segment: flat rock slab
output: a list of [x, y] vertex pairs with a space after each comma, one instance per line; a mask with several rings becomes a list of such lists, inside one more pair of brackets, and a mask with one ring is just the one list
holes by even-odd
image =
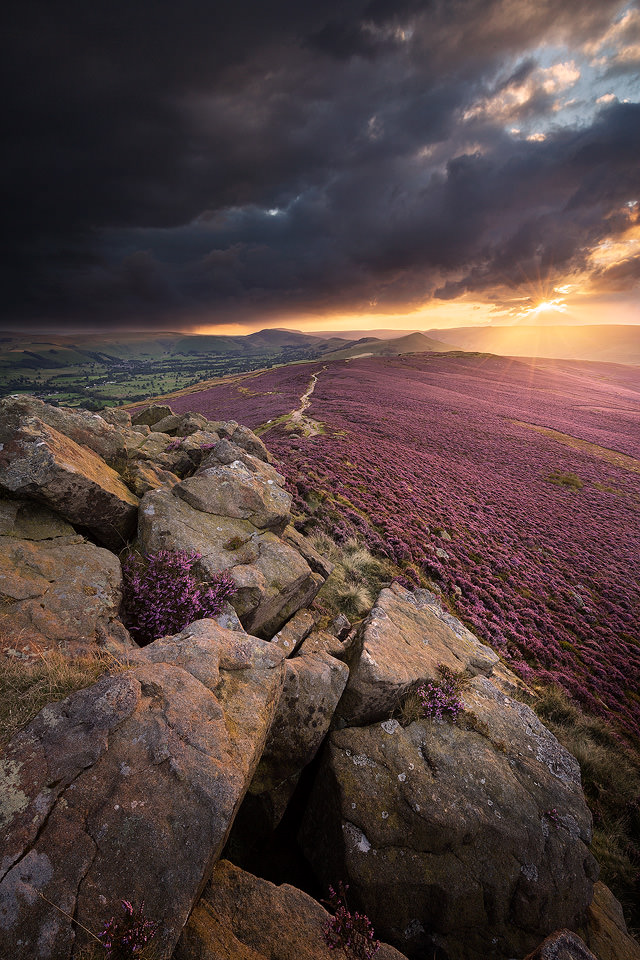
[[363, 622], [358, 634], [359, 655], [350, 664], [350, 678], [338, 711], [346, 724], [351, 725], [367, 723], [390, 716], [407, 692], [421, 682], [438, 679], [440, 664], [457, 673], [491, 676], [500, 662], [497, 654], [482, 643], [457, 620], [442, 609], [433, 594], [425, 590], [410, 591], [395, 583], [389, 588], [383, 589], [369, 615]]
[[122, 898], [145, 907], [146, 916], [160, 923], [158, 943], [162, 960], [171, 956], [181, 930], [213, 868], [264, 747], [283, 680], [282, 654], [275, 647], [241, 633], [225, 630], [212, 620], [201, 620], [173, 638], [165, 638], [135, 653], [136, 667], [101, 679], [93, 686], [45, 709], [13, 740], [0, 764], [0, 826], [3, 842], [0, 869], [0, 956], [19, 960], [68, 960], [86, 935], [38, 895], [42, 894], [91, 930], [101, 930], [106, 920], [118, 912]]
[[[330, 915], [320, 904], [305, 893], [287, 884], [278, 886], [243, 871], [227, 861], [220, 861], [216, 866], [212, 880], [193, 912], [179, 942], [174, 960], [335, 960], [341, 951], [330, 949], [324, 940], [324, 934]], [[375, 960], [404, 960], [403, 955], [387, 944], [381, 944]]]
[[135, 529], [138, 499], [101, 457], [33, 416], [13, 424], [10, 419], [0, 425], [0, 489], [16, 497], [33, 499], [48, 506], [70, 522], [87, 530], [106, 546], [117, 551], [121, 549]]
[[268, 638], [272, 637], [297, 610], [308, 605], [315, 596], [322, 583], [321, 577], [312, 573], [302, 556], [269, 531], [259, 531], [247, 520], [217, 516], [195, 509], [174, 493], [164, 489], [149, 492], [143, 499], [140, 511], [138, 533], [141, 548], [145, 552], [156, 552], [161, 549], [180, 550], [194, 550], [202, 555], [194, 569], [204, 581], [223, 570], [228, 570], [238, 589], [231, 601], [245, 629], [252, 633]]
[[503, 695], [487, 678], [476, 676], [464, 686], [465, 711], [458, 724], [415, 722], [404, 728], [393, 718], [367, 727], [338, 729], [330, 735], [305, 818], [303, 833], [304, 850], [324, 884], [343, 877], [381, 935], [411, 956], [430, 956], [440, 947], [451, 960], [523, 957], [554, 929], [579, 926], [585, 919], [598, 869], [588, 849], [591, 837], [591, 818], [582, 793], [578, 764], [526, 706]]

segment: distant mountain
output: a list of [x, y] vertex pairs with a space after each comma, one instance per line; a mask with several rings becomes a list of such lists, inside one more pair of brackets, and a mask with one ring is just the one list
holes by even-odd
[[460, 348], [471, 351], [487, 352], [505, 356], [513, 356], [606, 361], [630, 364], [640, 364], [640, 325], [590, 325], [581, 326], [558, 325], [554, 326], [518, 326], [464, 327], [445, 330], [435, 329], [427, 331], [427, 336], [437, 338], [441, 337]]
[[366, 337], [347, 347], [324, 355], [326, 359], [352, 359], [365, 356], [397, 356], [410, 353], [435, 352], [439, 353], [460, 350], [458, 346], [440, 341], [421, 333], [412, 333], [405, 336], [392, 339], [382, 339]]
[[370, 338], [383, 340], [390, 339], [396, 339], [414, 333], [422, 332], [416, 329], [376, 328], [377, 329], [359, 330], [331, 331], [310, 331], [308, 335], [324, 339], [328, 339], [336, 337], [343, 338], [351, 341], [366, 338]]

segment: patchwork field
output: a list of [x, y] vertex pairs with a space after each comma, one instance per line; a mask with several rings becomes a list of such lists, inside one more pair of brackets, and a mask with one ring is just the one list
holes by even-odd
[[[175, 410], [197, 410], [217, 419], [232, 417], [262, 431], [288, 477], [304, 526], [320, 525], [341, 541], [356, 533], [367, 545], [397, 561], [409, 582], [433, 581], [443, 590], [453, 610], [484, 640], [491, 643], [524, 678], [558, 682], [594, 713], [612, 717], [633, 737], [640, 738], [640, 377], [633, 367], [583, 362], [514, 360], [488, 355], [418, 354], [405, 357], [362, 359], [279, 368], [170, 401]], [[315, 372], [318, 379], [303, 417], [290, 420]], [[312, 420], [321, 431], [307, 429]]]

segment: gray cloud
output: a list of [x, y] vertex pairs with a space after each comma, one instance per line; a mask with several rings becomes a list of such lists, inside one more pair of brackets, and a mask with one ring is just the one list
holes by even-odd
[[[339, 310], [415, 306], [426, 298], [519, 283], [532, 265], [548, 273], [579, 265], [585, 248], [615, 228], [611, 213], [640, 189], [637, 159], [640, 124], [637, 104], [612, 104], [586, 128], [552, 131], [541, 144], [508, 136], [489, 116], [462, 121], [464, 110], [479, 98], [524, 82], [536, 68], [530, 50], [543, 40], [585, 42], [602, 34], [620, 2], [477, 0], [426, 3], [353, 0], [312, 5], [289, 2], [220, 4], [127, 2], [84, 4], [24, 0], [6, 33], [4, 130], [10, 145], [0, 168], [7, 193], [3, 205], [3, 313], [6, 322], [172, 323], [205, 316], [211, 321], [314, 309]], [[549, 96], [531, 102], [530, 111], [547, 112]]]

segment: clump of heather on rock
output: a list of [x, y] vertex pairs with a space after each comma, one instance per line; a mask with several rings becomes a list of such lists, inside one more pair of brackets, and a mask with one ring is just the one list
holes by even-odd
[[177, 551], [161, 550], [156, 553], [142, 555], [135, 552], [128, 553], [123, 562], [123, 602], [126, 622], [130, 632], [139, 644], [145, 645], [160, 637], [177, 633], [190, 623], [198, 619], [214, 616], [220, 613], [225, 603], [237, 590], [229, 573], [224, 570], [207, 583], [199, 582], [191, 571], [194, 565], [201, 557], [194, 551]]

